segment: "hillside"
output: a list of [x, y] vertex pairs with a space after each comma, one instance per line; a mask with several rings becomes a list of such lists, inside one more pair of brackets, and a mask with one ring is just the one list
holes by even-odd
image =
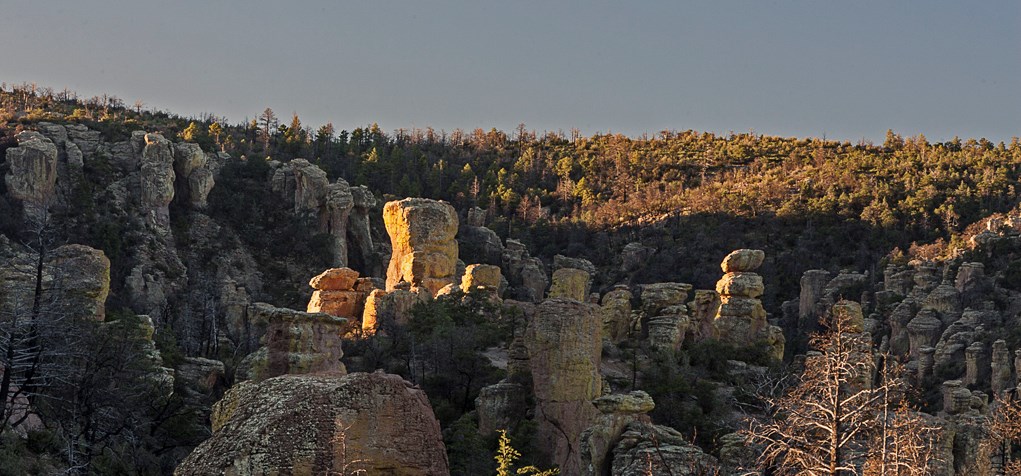
[[[596, 474], [633, 474], [658, 439], [679, 462], [733, 469], [749, 462], [735, 436], [744, 415], [771, 415], [755, 387], [778, 375], [802, 375], [813, 334], [839, 309], [855, 315], [863, 353], [904, 367], [906, 403], [955, 435], [940, 448], [941, 474], [982, 474], [992, 457], [979, 451], [994, 397], [1017, 383], [1008, 356], [1021, 345], [1016, 329], [1021, 295], [1017, 189], [1021, 189], [1021, 141], [995, 144], [980, 138], [934, 143], [889, 132], [883, 145], [757, 135], [664, 131], [653, 137], [495, 131], [459, 131], [308, 128], [296, 115], [283, 123], [268, 109], [250, 123], [230, 124], [214, 117], [188, 118], [126, 105], [116, 97], [84, 98], [23, 84], [0, 91], [0, 238], [3, 356], [0, 473], [41, 473], [70, 467], [81, 473], [169, 474], [200, 443], [179, 474], [203, 474], [201, 451], [239, 451], [256, 444], [223, 436], [292, 426], [291, 415], [271, 411], [310, 400], [328, 402], [308, 441], [334, 449], [334, 420], [379, 412], [388, 420], [422, 422], [413, 440], [430, 442], [412, 453], [428, 460], [426, 475], [442, 466], [455, 474], [490, 473], [497, 428], [508, 427], [525, 461]], [[363, 400], [358, 405], [327, 395], [333, 379]], [[414, 412], [386, 407], [384, 395], [395, 394]], [[281, 401], [259, 401], [263, 388], [277, 388]], [[571, 435], [551, 438], [551, 425]]]

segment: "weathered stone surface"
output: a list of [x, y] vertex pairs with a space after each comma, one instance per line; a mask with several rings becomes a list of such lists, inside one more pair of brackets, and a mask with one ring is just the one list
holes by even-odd
[[501, 429], [509, 429], [522, 419], [527, 410], [527, 404], [525, 400], [528, 392], [521, 384], [504, 381], [481, 389], [475, 403], [479, 421], [478, 425], [480, 434], [485, 435], [491, 435]]
[[716, 459], [704, 453], [698, 448], [688, 443], [684, 435], [671, 428], [642, 422], [629, 423], [613, 451], [611, 476], [691, 476], [707, 474], [713, 474], [718, 465]]
[[57, 149], [54, 143], [38, 132], [24, 131], [17, 134], [16, 139], [19, 146], [6, 149], [7, 171], [5, 181], [8, 194], [23, 203], [27, 217], [31, 220], [41, 220], [49, 207], [55, 199], [55, 191], [57, 175]]
[[700, 340], [714, 336], [714, 321], [719, 309], [721, 302], [719, 294], [713, 290], [695, 290], [694, 298], [690, 306], [692, 311], [692, 331], [694, 338]]
[[349, 216], [354, 204], [351, 188], [347, 182], [338, 178], [335, 183], [329, 184], [319, 215], [319, 229], [326, 232], [330, 235], [330, 247], [331, 253], [334, 258], [333, 262], [334, 266], [346, 266], [348, 262], [348, 245], [347, 241]]
[[983, 344], [980, 342], [973, 343], [965, 349], [965, 363], [966, 373], [964, 379], [964, 384], [968, 386], [977, 384], [979, 373], [979, 362], [985, 349]]
[[590, 277], [594, 277], [597, 271], [595, 265], [589, 260], [581, 258], [573, 258], [558, 254], [554, 256], [553, 269], [555, 271], [564, 268], [568, 268], [579, 269], [588, 273]]
[[668, 307], [684, 304], [687, 298], [688, 294], [693, 288], [690, 284], [682, 283], [665, 282], [642, 285], [641, 302], [642, 309], [646, 316], [650, 317], [660, 315], [663, 310]]
[[358, 271], [345, 267], [340, 268], [331, 268], [324, 271], [310, 280], [308, 285], [317, 290], [353, 290], [356, 283], [359, 277]]
[[310, 313], [319, 312], [325, 313], [334, 316], [348, 318], [358, 322], [363, 315], [366, 297], [366, 293], [352, 290], [315, 290], [308, 304], [306, 311]]
[[[333, 257], [332, 265], [336, 267], [343, 267], [348, 265], [347, 231], [350, 213], [355, 205], [355, 197], [349, 184], [341, 178], [331, 184], [326, 173], [318, 167], [304, 159], [295, 159], [285, 164], [276, 163], [271, 183], [271, 189], [293, 207], [294, 214], [312, 224], [321, 232], [330, 235], [330, 250]], [[366, 236], [363, 227], [359, 226], [358, 233], [364, 243]], [[360, 199], [368, 199], [361, 192]], [[371, 237], [368, 245], [371, 249]]]
[[690, 323], [689, 319], [685, 313], [673, 313], [664, 315], [648, 318], [648, 334], [650, 347], [656, 350], [665, 351], [674, 351], [679, 350], [683, 342]]
[[554, 271], [553, 276], [552, 283], [549, 294], [549, 298], [560, 298], [571, 299], [583, 302], [587, 300], [590, 282], [590, 277], [589, 273], [583, 270], [574, 268], [561, 268]]
[[500, 287], [502, 276], [500, 268], [498, 266], [482, 264], [472, 264], [467, 266], [463, 277], [460, 286], [461, 291], [466, 293], [481, 288], [486, 291], [498, 294]]
[[763, 294], [764, 290], [764, 286], [762, 278], [758, 274], [750, 273], [726, 273], [716, 286], [716, 291], [720, 294], [740, 297], [757, 298]]
[[350, 187], [353, 202], [353, 206], [348, 216], [347, 232], [350, 239], [348, 253], [349, 265], [360, 269], [366, 274], [374, 276], [382, 276], [383, 272], [374, 248], [374, 242], [372, 236], [369, 217], [377, 203], [376, 198], [368, 188], [363, 185]]
[[454, 283], [458, 253], [457, 243], [454, 239], [458, 226], [457, 214], [452, 206], [445, 202], [416, 198], [388, 202], [384, 207], [383, 216], [385, 225], [391, 239], [392, 253], [387, 273], [387, 289], [392, 291], [399, 282], [408, 282], [414, 287], [424, 287], [433, 295], [446, 285]]
[[422, 290], [418, 292], [406, 289], [396, 289], [388, 293], [382, 290], [377, 289], [372, 291], [367, 295], [362, 320], [362, 330], [364, 334], [370, 335], [393, 324], [406, 324], [410, 321], [411, 310], [416, 303], [429, 299], [429, 291]]
[[169, 206], [174, 196], [175, 191], [174, 184], [175, 179], [173, 145], [160, 134], [150, 133], [144, 135], [145, 146], [142, 152], [140, 173], [141, 183], [141, 209], [146, 214], [150, 224], [154, 225], [160, 231], [169, 232]]
[[368, 474], [413, 475], [447, 475], [449, 471], [439, 425], [423, 392], [396, 375], [358, 373], [340, 377], [287, 375], [259, 382], [244, 382], [231, 389], [214, 408], [212, 437], [193, 451], [174, 472], [177, 476], [219, 474], [242, 476], [278, 474], [350, 474], [361, 469]]
[[625, 273], [635, 272], [645, 266], [646, 262], [656, 253], [656, 248], [647, 247], [638, 242], [633, 242], [627, 244], [623, 249], [621, 255], [621, 271]]
[[533, 302], [539, 302], [544, 298], [549, 281], [544, 264], [537, 258], [530, 257], [527, 249], [523, 243], [512, 239], [507, 239], [501, 259], [502, 263], [501, 268], [510, 285], [509, 297], [517, 300]]
[[720, 266], [725, 273], [738, 272], [752, 272], [757, 270], [762, 264], [766, 255], [763, 250], [744, 249], [740, 249], [732, 252], [725, 257]]
[[632, 309], [631, 304], [632, 294], [626, 286], [617, 286], [602, 297], [601, 311], [603, 326], [603, 338], [617, 345], [626, 340], [630, 332]]
[[800, 282], [800, 293], [798, 301], [798, 330], [810, 333], [818, 330], [818, 325], [820, 314], [818, 307], [820, 301], [824, 295], [824, 290], [831, 279], [831, 275], [828, 271], [822, 270], [809, 270], [802, 274]]
[[536, 418], [538, 425], [538, 446], [549, 461], [558, 465], [564, 474], [581, 474], [579, 439], [582, 432], [591, 425], [598, 412], [590, 401], [600, 396], [602, 386], [599, 370], [601, 355], [601, 323], [596, 306], [568, 299], [552, 298], [540, 304], [525, 333], [525, 345], [528, 350], [534, 393], [537, 401]]
[[193, 208], [201, 209], [206, 207], [208, 195], [214, 185], [214, 176], [207, 155], [203, 152], [198, 144], [181, 142], [174, 145], [174, 170], [177, 179], [183, 181], [183, 186], [178, 188], [185, 190], [189, 202]]
[[498, 235], [492, 230], [483, 226], [461, 226], [458, 232], [459, 255], [469, 262], [496, 265], [501, 265], [504, 247]]
[[941, 321], [930, 312], [920, 312], [906, 326], [910, 341], [910, 345], [909, 354], [912, 358], [917, 357], [919, 349], [923, 347], [930, 347], [935, 345], [940, 336], [942, 325]]
[[994, 342], [992, 351], [991, 364], [991, 374], [990, 378], [991, 384], [991, 389], [994, 395], [998, 395], [1006, 389], [1007, 389], [1011, 381], [1012, 373], [1009, 349], [1008, 351], [1006, 340], [999, 339]]
[[254, 323], [265, 328], [261, 339], [262, 347], [245, 358], [239, 366], [238, 373], [241, 378], [260, 380], [286, 374], [301, 374], [322, 373], [343, 374], [347, 372], [340, 360], [343, 355], [342, 346], [342, 336], [348, 329], [348, 320], [322, 313], [307, 313], [284, 308], [279, 308], [263, 303], [255, 303], [248, 309]]
[[49, 267], [53, 270], [53, 281], [52, 288], [60, 290], [62, 298], [56, 301], [68, 311], [77, 315], [82, 315], [101, 321], [105, 319], [105, 303], [110, 291], [110, 261], [103, 251], [83, 245], [72, 244], [59, 247], [53, 251], [50, 257]]
[[645, 392], [640, 390], [627, 393], [606, 395], [598, 398], [592, 403], [603, 413], [647, 413], [651, 411], [656, 407], [652, 397]]

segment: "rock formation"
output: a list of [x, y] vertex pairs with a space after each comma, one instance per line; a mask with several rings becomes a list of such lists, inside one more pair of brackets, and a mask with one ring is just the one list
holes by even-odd
[[552, 283], [549, 293], [549, 298], [562, 298], [585, 302], [589, 296], [590, 274], [584, 270], [573, 268], [560, 268], [553, 272]]
[[204, 209], [207, 205], [207, 198], [214, 185], [214, 173], [213, 168], [216, 161], [210, 161], [208, 156], [201, 149], [199, 145], [191, 143], [179, 143], [174, 146], [174, 170], [177, 179], [183, 183], [177, 189], [183, 191], [192, 207], [198, 209]]
[[349, 264], [352, 268], [360, 269], [368, 275], [375, 276], [383, 276], [383, 272], [379, 258], [376, 254], [370, 224], [370, 216], [377, 203], [376, 198], [366, 186], [362, 185], [351, 187], [353, 206], [349, 214], [347, 230], [351, 241], [348, 252]]
[[374, 289], [369, 292], [366, 298], [364, 311], [362, 317], [362, 332], [366, 335], [372, 335], [381, 329], [385, 329], [392, 324], [407, 324], [411, 316], [411, 310], [416, 303], [422, 302], [430, 298], [429, 292], [424, 289], [411, 290], [407, 283], [401, 283], [398, 288], [388, 292], [378, 289]]
[[[364, 290], [367, 286], [371, 292], [372, 283], [368, 280], [359, 279], [359, 273], [349, 268], [330, 268], [310, 280], [309, 284], [314, 290], [306, 310], [310, 313], [320, 312], [348, 319], [355, 328], [360, 327], [360, 322], [364, 312], [366, 298], [369, 293]], [[356, 289], [361, 281], [362, 290]]]
[[306, 374], [317, 373], [340, 374], [347, 373], [341, 360], [342, 355], [342, 336], [348, 328], [346, 319], [322, 313], [307, 313], [284, 308], [279, 308], [263, 303], [255, 303], [248, 309], [254, 323], [265, 329], [261, 334], [262, 347], [245, 358], [239, 366], [238, 372], [240, 377], [258, 381], [285, 374]]
[[559, 466], [563, 474], [581, 474], [581, 456], [579, 444], [581, 433], [592, 424], [598, 412], [592, 401], [601, 395], [602, 385], [599, 369], [601, 354], [601, 324], [596, 306], [570, 299], [552, 298], [540, 304], [526, 331], [525, 338], [533, 380], [533, 388], [537, 403], [536, 418], [538, 425], [537, 445], [550, 462]]
[[424, 393], [396, 375], [356, 373], [340, 377], [286, 375], [259, 382], [243, 382], [231, 389], [212, 411], [213, 436], [193, 451], [174, 472], [176, 476], [218, 474], [247, 475], [283, 474], [350, 474], [361, 470], [368, 474], [419, 475], [447, 475], [449, 470], [439, 425]]
[[1007, 389], [1011, 381], [1012, 371], [1009, 358], [1010, 354], [1008, 350], [1006, 341], [1002, 339], [997, 339], [993, 345], [991, 363], [991, 375], [990, 379], [991, 389], [994, 395], [998, 395], [1002, 392]]
[[505, 247], [503, 251], [501, 268], [508, 280], [510, 287], [509, 293], [510, 298], [522, 301], [539, 302], [544, 298], [550, 281], [544, 264], [537, 258], [531, 257], [525, 245], [517, 240], [507, 239]]
[[27, 315], [33, 307], [37, 283], [42, 295], [39, 302], [44, 313], [66, 317], [100, 321], [105, 320], [106, 301], [110, 291], [110, 261], [102, 251], [83, 245], [64, 245], [55, 249], [46, 256], [41, 269], [41, 281], [37, 282], [36, 270], [38, 255], [19, 245], [12, 244], [0, 234], [0, 314], [7, 316]]
[[778, 358], [782, 358], [783, 346], [782, 333], [770, 330], [765, 311], [758, 298], [763, 292], [764, 288], [761, 277], [754, 273], [764, 260], [764, 252], [760, 250], [741, 249], [733, 252], [723, 259], [721, 266], [726, 275], [716, 284], [721, 301], [715, 321], [715, 331], [720, 338], [738, 344], [749, 345], [761, 340], [772, 340], [771, 353]]
[[631, 300], [633, 296], [627, 286], [619, 285], [602, 296], [601, 309], [603, 328], [603, 338], [614, 344], [618, 344], [626, 340], [630, 333], [632, 324], [632, 311]]
[[23, 203], [26, 216], [29, 220], [40, 221], [54, 201], [57, 176], [57, 148], [51, 141], [38, 132], [24, 131], [17, 134], [16, 139], [19, 146], [6, 149], [7, 173], [4, 177], [8, 195]]
[[599, 476], [611, 474], [612, 458], [611, 452], [619, 442], [626, 427], [633, 422], [652, 423], [647, 414], [655, 408], [654, 400], [644, 391], [635, 391], [625, 394], [617, 394], [602, 396], [593, 402], [599, 412], [593, 425], [586, 429], [581, 435], [582, 475]]
[[502, 277], [501, 271], [498, 266], [482, 264], [471, 264], [466, 267], [465, 272], [460, 284], [460, 288], [462, 292], [467, 293], [477, 290], [490, 293], [495, 297], [499, 297]]
[[[331, 184], [325, 172], [304, 159], [295, 159], [285, 164], [277, 164], [272, 179], [272, 190], [289, 204], [293, 204], [294, 214], [317, 227], [320, 232], [327, 233], [330, 237], [330, 247], [334, 266], [343, 267], [348, 265], [348, 252], [347, 239], [349, 214], [355, 205], [354, 194], [346, 181], [339, 179]], [[360, 246], [371, 245], [371, 239], [367, 239], [363, 229], [359, 228]], [[368, 199], [363, 192], [358, 192], [363, 206], [367, 206]]]
[[174, 197], [175, 190], [174, 183], [175, 179], [173, 145], [160, 134], [150, 133], [144, 135], [145, 145], [141, 157], [141, 167], [140, 171], [141, 187], [140, 208], [145, 215], [150, 225], [161, 234], [169, 234], [169, 205]]
[[390, 202], [384, 206], [383, 219], [392, 244], [392, 253], [387, 273], [387, 291], [394, 290], [399, 282], [407, 282], [413, 287], [426, 288], [433, 297], [441, 288], [454, 283], [458, 253], [457, 243], [454, 239], [458, 226], [458, 219], [453, 207], [445, 202], [426, 199], [411, 198]]
[[633, 422], [628, 424], [618, 443], [613, 449], [612, 476], [644, 476], [648, 475], [659, 476], [693, 476], [705, 474], [714, 474], [719, 465], [716, 459], [704, 453], [697, 447], [691, 445], [682, 433], [668, 427], [641, 422]]

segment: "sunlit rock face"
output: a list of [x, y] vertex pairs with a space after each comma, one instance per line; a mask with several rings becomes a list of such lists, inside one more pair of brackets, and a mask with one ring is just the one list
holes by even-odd
[[309, 313], [276, 307], [263, 303], [255, 303], [247, 309], [254, 323], [263, 328], [260, 348], [245, 358], [238, 367], [239, 378], [261, 380], [285, 374], [307, 374], [316, 373], [343, 374], [347, 372], [340, 360], [343, 356], [342, 345], [342, 336], [348, 329], [348, 320], [322, 313]]
[[783, 355], [784, 341], [782, 330], [769, 325], [766, 313], [759, 299], [764, 290], [762, 278], [755, 272], [763, 262], [765, 254], [762, 250], [739, 249], [726, 256], [720, 266], [725, 274], [717, 284], [716, 290], [720, 297], [720, 302], [714, 324], [716, 334], [722, 339], [741, 345], [750, 345], [763, 340], [769, 343], [773, 356], [781, 359]]
[[457, 233], [458, 219], [456, 212], [450, 204], [440, 201], [416, 198], [409, 198], [404, 200], [388, 202], [383, 208], [383, 220], [392, 243], [392, 253], [387, 272], [387, 291], [395, 289], [398, 283], [407, 282], [414, 288], [426, 288], [433, 296], [445, 286], [455, 284], [458, 250], [458, 245], [454, 238]]
[[398, 376], [380, 373], [356, 373], [338, 377], [298, 375], [288, 375], [257, 382], [243, 382], [235, 386], [214, 406], [211, 418], [213, 435], [193, 451], [175, 471], [176, 475], [230, 474], [239, 476], [277, 474], [383, 474], [407, 476], [449, 475], [448, 463], [439, 426], [424, 392]]
[[601, 322], [597, 306], [569, 299], [551, 298], [539, 305], [525, 333], [525, 343], [528, 353], [536, 401], [536, 419], [538, 423], [538, 442], [546, 457], [561, 468], [562, 474], [581, 474], [581, 456], [579, 445], [581, 433], [592, 424], [599, 412], [591, 401], [601, 395], [602, 382], [599, 372], [601, 356]]

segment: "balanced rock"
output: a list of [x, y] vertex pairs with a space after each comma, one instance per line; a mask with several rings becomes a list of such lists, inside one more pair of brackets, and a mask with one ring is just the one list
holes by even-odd
[[763, 294], [764, 290], [764, 286], [762, 278], [758, 274], [737, 272], [735, 273], [728, 273], [717, 283], [716, 290], [720, 295], [724, 295], [740, 297], [757, 298]]
[[383, 209], [384, 224], [391, 239], [392, 253], [387, 273], [387, 290], [392, 290], [400, 282], [407, 282], [413, 287], [426, 288], [433, 296], [446, 285], [454, 283], [458, 256], [458, 247], [455, 238], [458, 227], [458, 219], [455, 209], [446, 202], [417, 198], [409, 198], [404, 200], [388, 202]]
[[765, 256], [764, 251], [751, 249], [740, 249], [732, 252], [725, 257], [721, 264], [721, 267], [724, 273], [752, 272], [757, 270], [763, 263]]
[[286, 375], [259, 382], [243, 382], [231, 389], [212, 411], [213, 435], [193, 451], [174, 472], [176, 476], [219, 474], [241, 475], [294, 474], [351, 474], [359, 470], [368, 474], [415, 475], [428, 476], [450, 474], [439, 425], [424, 392], [396, 375], [357, 373], [339, 377]]
[[666, 282], [662, 283], [647, 284], [642, 286], [641, 301], [642, 309], [647, 317], [651, 317], [659, 315], [664, 309], [671, 306], [682, 305], [686, 301], [688, 294], [692, 289], [691, 285], [685, 283]]
[[359, 278], [359, 272], [350, 268], [342, 267], [340, 268], [331, 268], [314, 277], [309, 281], [309, 285], [316, 290], [325, 290], [329, 291], [336, 290], [352, 290]]

